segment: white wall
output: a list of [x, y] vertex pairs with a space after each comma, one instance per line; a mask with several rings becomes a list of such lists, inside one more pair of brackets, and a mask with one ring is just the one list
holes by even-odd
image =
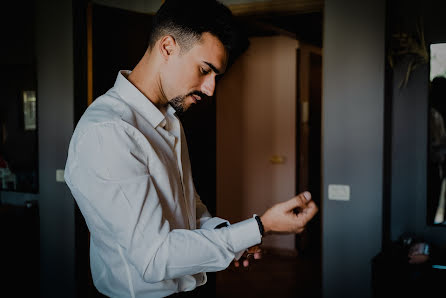
[[[228, 72], [219, 83], [217, 93], [217, 215], [226, 218], [233, 222], [249, 218], [255, 213], [260, 215], [273, 204], [293, 197], [295, 193], [295, 182], [296, 94], [296, 51], [299, 43], [289, 37], [272, 37], [252, 38], [250, 47]], [[264, 239], [264, 245], [277, 248], [294, 249], [294, 235], [272, 236]], [[273, 155], [285, 156], [284, 164], [273, 164], [269, 161]]]

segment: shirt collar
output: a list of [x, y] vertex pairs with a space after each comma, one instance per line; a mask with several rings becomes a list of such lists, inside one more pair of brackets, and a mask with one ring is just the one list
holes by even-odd
[[[114, 87], [121, 98], [125, 101], [141, 114], [155, 129], [159, 125], [163, 127], [166, 125], [166, 118], [164, 114], [144, 95], [130, 82], [127, 78], [131, 71], [125, 70], [121, 70], [118, 74], [117, 78], [115, 82]], [[171, 113], [171, 109], [175, 111], [169, 104], [166, 112]]]
[[168, 103], [167, 113], [175, 117], [176, 117], [176, 110], [169, 104]]

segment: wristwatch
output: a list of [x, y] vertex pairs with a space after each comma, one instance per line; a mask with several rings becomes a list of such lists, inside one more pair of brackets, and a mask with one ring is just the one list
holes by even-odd
[[262, 237], [264, 236], [264, 227], [262, 222], [260, 218], [257, 214], [254, 214], [253, 216], [256, 220], [259, 227], [259, 230]]

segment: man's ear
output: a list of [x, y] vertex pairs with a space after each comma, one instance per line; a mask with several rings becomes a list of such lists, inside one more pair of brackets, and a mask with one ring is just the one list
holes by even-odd
[[160, 40], [159, 45], [159, 49], [160, 53], [165, 60], [168, 60], [171, 55], [176, 53], [177, 50], [178, 52], [178, 46], [173, 36], [169, 35], [166, 35]]

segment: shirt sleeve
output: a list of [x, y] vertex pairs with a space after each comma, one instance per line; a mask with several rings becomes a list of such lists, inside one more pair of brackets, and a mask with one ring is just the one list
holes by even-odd
[[198, 194], [196, 193], [195, 192], [196, 210], [196, 215], [197, 219], [196, 221], [196, 225], [198, 228], [207, 229], [214, 229], [218, 226], [224, 223], [226, 223], [226, 225], [230, 225], [228, 221], [224, 219], [217, 217], [212, 217], [212, 216], [209, 212], [206, 206], [201, 200]]
[[[218, 271], [227, 268], [238, 252], [261, 242], [261, 236], [255, 219], [249, 219], [221, 229], [207, 229], [203, 228], [194, 230], [171, 229], [148, 167], [149, 157], [145, 148], [150, 145], [145, 137], [136, 130], [132, 130], [113, 123], [97, 125], [77, 140], [70, 150], [66, 168], [66, 180], [80, 206], [90, 206], [81, 209], [93, 236], [99, 239], [106, 249], [111, 242], [120, 246], [126, 258], [137, 270], [145, 281], [151, 283], [177, 278], [202, 272]], [[208, 218], [207, 210], [201, 213], [202, 218]]]
[[[214, 229], [224, 223], [227, 225], [225, 226], [230, 226], [230, 222], [226, 220], [218, 217], [212, 217], [210, 213], [208, 212], [207, 208], [201, 200], [197, 193], [196, 195], [196, 205], [197, 223], [197, 227], [204, 229]], [[247, 249], [244, 249], [240, 251], [235, 253], [234, 259], [239, 260], [245, 251]]]

